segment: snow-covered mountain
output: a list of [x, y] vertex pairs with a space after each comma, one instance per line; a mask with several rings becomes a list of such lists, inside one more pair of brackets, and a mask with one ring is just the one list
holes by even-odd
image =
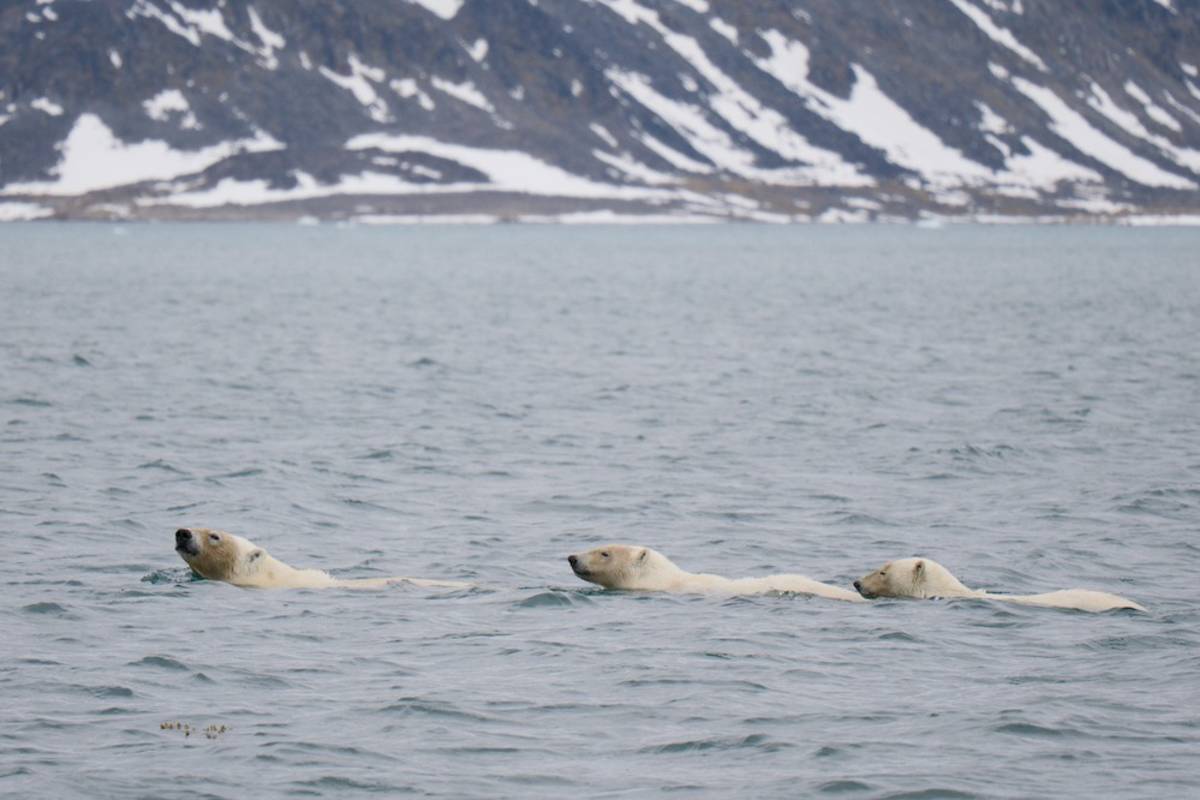
[[4, 0], [0, 9], [0, 219], [356, 219], [374, 221], [437, 218], [605, 220], [635, 214], [649, 219], [854, 220], [934, 217], [1086, 219], [1200, 215], [1200, 2], [1192, 0], [358, 0]]

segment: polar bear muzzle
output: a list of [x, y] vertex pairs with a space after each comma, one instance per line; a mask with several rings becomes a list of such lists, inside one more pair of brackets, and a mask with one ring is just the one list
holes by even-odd
[[578, 556], [573, 554], [566, 557], [574, 573], [578, 576], [585, 579], [590, 575], [590, 571], [582, 564]]
[[199, 544], [191, 531], [185, 528], [181, 528], [176, 531], [175, 535], [176, 543], [175, 550], [182, 555], [188, 555], [195, 556], [199, 554], [200, 550]]

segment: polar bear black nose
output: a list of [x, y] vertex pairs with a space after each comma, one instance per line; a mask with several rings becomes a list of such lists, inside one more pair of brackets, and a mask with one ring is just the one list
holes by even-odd
[[181, 528], [176, 531], [175, 535], [177, 546], [185, 544], [192, 538], [192, 533], [189, 529]]
[[861, 583], [858, 579], [853, 582], [853, 586], [857, 591], [861, 591]]
[[578, 558], [574, 555], [570, 555], [567, 560], [572, 567], [575, 567], [577, 564]]

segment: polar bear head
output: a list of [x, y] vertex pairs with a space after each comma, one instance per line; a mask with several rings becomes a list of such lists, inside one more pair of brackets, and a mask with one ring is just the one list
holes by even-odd
[[259, 570], [269, 558], [266, 551], [246, 539], [226, 532], [203, 528], [180, 528], [175, 533], [176, 545], [175, 549], [195, 572], [205, 578], [236, 583], [251, 583]]
[[612, 544], [568, 556], [568, 561], [576, 576], [609, 589], [626, 589], [643, 588], [652, 583], [665, 567], [673, 570], [677, 569], [663, 556], [650, 548], [630, 545]]
[[906, 558], [888, 562], [878, 569], [853, 582], [853, 586], [864, 597], [870, 599], [878, 597], [899, 597], [920, 598], [967, 596], [977, 594], [962, 584], [942, 565], [930, 559], [920, 558]]

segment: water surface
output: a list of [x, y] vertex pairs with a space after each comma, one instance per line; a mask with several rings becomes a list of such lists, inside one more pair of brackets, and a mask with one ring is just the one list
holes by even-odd
[[[308, 228], [256, 225], [12, 225], [0, 227], [0, 529], [5, 547], [0, 595], [0, 793], [7, 797], [728, 797], [1183, 797], [1200, 793], [1200, 618], [1195, 603], [1200, 551], [1200, 232], [1081, 228]], [[720, 598], [605, 593], [572, 577], [565, 554], [610, 540], [653, 545], [688, 569], [741, 576], [791, 570], [843, 585], [891, 557], [930, 555], [976, 587], [1024, 593], [1086, 585], [1130, 596], [1152, 612], [1096, 615], [968, 601], [883, 601], [861, 606], [791, 596]], [[251, 538], [285, 561], [353, 577], [405, 574], [477, 581], [478, 591], [250, 591], [192, 578], [171, 549], [179, 525], [220, 527]]]

